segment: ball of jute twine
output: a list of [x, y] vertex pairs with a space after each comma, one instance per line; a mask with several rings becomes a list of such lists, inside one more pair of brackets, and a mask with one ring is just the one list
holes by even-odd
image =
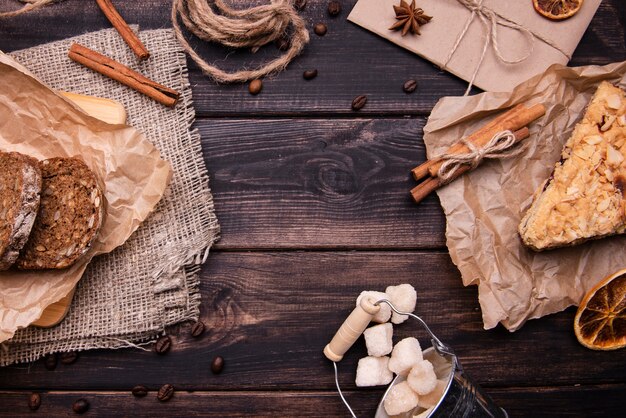
[[[298, 14], [289, 0], [271, 0], [270, 3], [241, 10], [231, 8], [221, 0], [173, 0], [172, 21], [176, 36], [184, 49], [204, 73], [220, 83], [228, 83], [243, 82], [265, 76], [283, 70], [302, 50], [309, 40], [309, 35], [303, 20]], [[289, 26], [294, 26], [289, 49], [281, 56], [255, 69], [228, 72], [208, 63], [195, 52], [183, 35], [178, 21], [179, 17], [189, 31], [202, 40], [219, 43], [226, 46], [236, 48], [251, 48], [253, 51], [285, 35]], [[216, 7], [214, 11], [210, 3]]]
[[18, 0], [21, 2], [26, 4], [19, 9], [13, 11], [5, 12], [0, 12], [0, 18], [11, 17], [17, 16], [30, 11], [38, 9], [44, 6], [55, 2], [60, 0]]

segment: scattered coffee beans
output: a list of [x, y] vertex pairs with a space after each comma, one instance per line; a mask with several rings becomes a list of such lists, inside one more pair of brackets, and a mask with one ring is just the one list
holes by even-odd
[[199, 321], [195, 322], [197, 323], [194, 323], [191, 329], [191, 333], [192, 337], [197, 338], [201, 336], [204, 332], [205, 330], [205, 326], [203, 322]]
[[138, 385], [134, 387], [133, 386], [132, 393], [135, 397], [143, 397], [147, 396], [148, 392], [148, 389], [145, 387], [141, 385]]
[[29, 397], [28, 404], [30, 410], [34, 411], [38, 410], [41, 404], [41, 398], [39, 394], [37, 393], [32, 393]]
[[47, 370], [51, 370], [50, 371], [55, 369], [57, 365], [57, 358], [56, 354], [52, 353], [47, 355], [44, 360], [44, 364]]
[[286, 51], [288, 48], [289, 50], [290, 44], [289, 39], [283, 36], [282, 36], [276, 40], [275, 43], [276, 47], [281, 51]]
[[404, 92], [409, 93], [411, 93], [415, 91], [417, 87], [417, 81], [413, 79], [409, 79], [411, 80], [407, 80], [403, 85], [403, 88]]
[[161, 337], [157, 340], [155, 344], [154, 349], [156, 353], [161, 355], [165, 354], [169, 351], [170, 351], [172, 345], [171, 338], [166, 335]]
[[263, 88], [263, 84], [261, 80], [259, 79], [255, 79], [250, 82], [249, 85], [248, 89], [250, 94], [255, 95], [259, 94]]
[[304, 71], [303, 76], [304, 79], [306, 80], [310, 80], [316, 77], [318, 73], [319, 72], [315, 69], [311, 70]]
[[170, 384], [164, 384], [159, 390], [157, 394], [157, 399], [162, 402], [169, 401], [167, 400], [171, 399], [174, 394], [174, 387]]
[[82, 398], [75, 401], [72, 406], [73, 411], [78, 414], [82, 414], [88, 411], [90, 406], [88, 401]]
[[72, 364], [77, 361], [78, 357], [78, 353], [76, 352], [67, 352], [65, 353], [61, 353], [60, 356], [60, 362], [65, 365], [68, 365]]
[[215, 374], [219, 374], [222, 372], [224, 365], [224, 359], [220, 356], [216, 356], [213, 360], [211, 364], [211, 371]]
[[304, 9], [307, 3], [307, 0], [295, 0], [294, 2], [294, 6], [297, 10], [301, 10]]
[[359, 110], [363, 108], [367, 102], [367, 96], [365, 95], [360, 95], [353, 99], [352, 104], [351, 106], [354, 111]]
[[324, 36], [327, 32], [327, 27], [325, 24], [321, 23], [317, 23], [314, 27], [314, 33], [318, 35], [319, 36]]
[[333, 0], [328, 3], [328, 11], [329, 15], [334, 16], [335, 16], [339, 15], [342, 9], [341, 7], [341, 3], [339, 1]]

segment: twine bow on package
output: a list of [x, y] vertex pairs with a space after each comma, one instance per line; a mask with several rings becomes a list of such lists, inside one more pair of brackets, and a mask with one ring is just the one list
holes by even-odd
[[400, 4], [400, 0], [359, 0], [349, 15], [348, 20], [389, 40], [394, 43], [427, 59], [436, 65], [487, 91], [509, 91], [515, 86], [533, 76], [544, 71], [555, 62], [566, 66], [602, 0], [585, 0], [579, 12], [566, 20], [557, 22], [544, 18], [535, 11], [531, 0], [520, 1], [484, 0], [416, 0], [416, 5], [433, 19], [427, 24], [420, 28], [421, 36], [402, 36], [400, 32], [388, 30], [396, 21], [392, 6]]
[[[172, 30], [143, 31], [139, 36], [154, 55], [140, 65], [114, 29], [109, 29], [12, 53], [11, 57], [0, 54], [0, 150], [21, 152], [42, 159], [58, 156], [77, 156], [83, 159], [104, 184], [107, 214], [101, 232], [88, 255], [71, 268], [52, 271], [8, 271], [0, 273], [0, 365], [34, 360], [48, 353], [89, 349], [131, 347], [154, 338], [168, 325], [198, 318], [199, 308], [198, 270], [219, 232], [201, 149], [199, 134], [190, 128], [195, 116], [186, 71], [186, 60]], [[180, 101], [174, 109], [169, 109], [126, 87], [69, 60], [66, 53], [74, 41], [107, 53], [115, 59], [139, 70], [150, 77], [182, 92]], [[110, 125], [89, 116], [53, 90], [71, 92], [112, 99], [121, 103], [127, 111], [129, 125]], [[39, 318], [46, 308], [69, 294], [77, 286], [74, 298], [66, 318], [57, 326], [46, 329], [27, 326]]]
[[541, 317], [580, 303], [585, 293], [604, 277], [626, 266], [626, 235], [616, 236], [588, 242], [572, 247], [535, 252], [525, 247], [518, 234], [518, 227], [537, 189], [549, 176], [560, 157], [564, 145], [601, 81], [605, 80], [626, 89], [626, 61], [605, 66], [588, 66], [571, 68], [556, 64], [543, 73], [519, 85], [510, 93], [484, 93], [469, 97], [445, 97], [436, 104], [424, 129], [424, 139], [429, 157], [440, 154], [451, 145], [475, 130], [484, 123], [486, 117], [519, 104], [532, 105], [540, 102], [546, 109], [546, 114], [530, 126], [530, 137], [525, 140], [527, 147], [519, 156], [485, 162], [478, 168], [437, 191], [447, 219], [446, 241], [452, 259], [461, 272], [464, 285], [477, 285], [485, 329], [490, 329], [501, 323], [511, 331], [517, 330], [529, 319]]

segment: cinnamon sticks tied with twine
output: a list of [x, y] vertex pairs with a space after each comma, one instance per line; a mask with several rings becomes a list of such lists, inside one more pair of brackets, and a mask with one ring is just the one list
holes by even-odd
[[411, 190], [412, 198], [418, 203], [435, 190], [454, 180], [477, 166], [485, 158], [506, 158], [520, 154], [524, 148], [510, 149], [516, 144], [529, 136], [529, 131], [526, 126], [545, 114], [545, 106], [538, 104], [528, 107], [520, 104], [500, 115], [476, 131], [450, 147], [446, 152], [425, 162], [411, 171], [416, 181], [427, 178]]

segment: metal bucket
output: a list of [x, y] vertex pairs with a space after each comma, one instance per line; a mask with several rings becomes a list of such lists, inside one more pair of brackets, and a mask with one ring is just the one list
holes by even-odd
[[[455, 354], [438, 353], [435, 346], [423, 351], [424, 358], [430, 361], [433, 365], [438, 378], [443, 380], [447, 375], [447, 385], [442, 396], [431, 412], [426, 417], [431, 418], [508, 418], [507, 413], [495, 404], [487, 394], [465, 374]], [[379, 403], [375, 418], [389, 418], [384, 408], [384, 400], [393, 386], [407, 379], [403, 376], [397, 376], [392, 382]], [[424, 411], [423, 407], [395, 417], [411, 417]]]

